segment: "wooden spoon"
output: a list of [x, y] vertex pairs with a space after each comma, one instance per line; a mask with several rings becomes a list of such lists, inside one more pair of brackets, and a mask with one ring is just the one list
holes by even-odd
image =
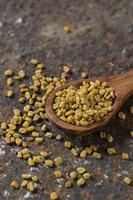
[[[88, 79], [83, 79], [70, 81], [62, 85], [56, 89], [51, 93], [47, 99], [46, 104], [46, 110], [49, 120], [51, 120], [54, 124], [68, 132], [77, 135], [87, 135], [102, 128], [104, 126], [111, 121], [111, 120], [116, 114], [122, 106], [127, 99], [133, 94], [133, 70], [130, 71], [126, 73], [112, 76], [99, 78], [94, 78], [90, 80]], [[103, 118], [99, 121], [94, 123], [91, 125], [84, 127], [76, 125], [72, 125], [68, 123], [61, 120], [60, 119], [56, 114], [54, 111], [52, 106], [54, 102], [56, 92], [64, 89], [72, 85], [75, 86], [79, 87], [82, 83], [82, 81], [86, 81], [88, 82], [97, 80], [97, 79], [101, 82], [107, 82], [109, 86], [111, 86], [114, 90], [116, 93], [116, 97], [115, 102], [114, 102], [112, 111], [110, 112]]]

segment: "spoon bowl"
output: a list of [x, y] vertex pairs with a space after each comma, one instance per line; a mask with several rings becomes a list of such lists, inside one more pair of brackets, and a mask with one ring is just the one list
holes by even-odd
[[[70, 81], [62, 85], [54, 90], [48, 97], [46, 103], [46, 112], [49, 119], [51, 121], [57, 126], [65, 130], [65, 131], [75, 135], [87, 135], [99, 130], [111, 121], [112, 119], [116, 114], [127, 99], [127, 98], [133, 94], [133, 70], [123, 74], [106, 77], [87, 79], [83, 79]], [[99, 121], [92, 124], [88, 126], [82, 127], [84, 126], [73, 125], [63, 121], [58, 117], [53, 109], [53, 105], [56, 94], [56, 92], [57, 92], [66, 88], [72, 85], [78, 87], [82, 84], [83, 80], [84, 81], [88, 82], [97, 80], [98, 79], [101, 83], [103, 82], [107, 82], [107, 84], [113, 88], [116, 94], [116, 98], [112, 107], [112, 111], [111, 111]]]

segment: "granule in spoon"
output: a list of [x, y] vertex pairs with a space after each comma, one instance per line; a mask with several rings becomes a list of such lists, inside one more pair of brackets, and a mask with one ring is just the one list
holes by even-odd
[[66, 122], [70, 124], [81, 126], [87, 126], [99, 121], [113, 109], [112, 107], [114, 103], [115, 97], [115, 93], [112, 87], [109, 86], [105, 83], [101, 83], [97, 80], [93, 82], [88, 83], [84, 81], [82, 83], [80, 87], [78, 88], [74, 86], [71, 86], [61, 91], [57, 91], [55, 99], [53, 106], [54, 111], [61, 120]]

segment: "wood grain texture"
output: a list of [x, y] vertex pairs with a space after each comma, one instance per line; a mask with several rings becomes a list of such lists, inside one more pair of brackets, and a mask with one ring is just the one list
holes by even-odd
[[81, 136], [90, 134], [94, 132], [99, 130], [108, 123], [109, 123], [119, 110], [124, 103], [129, 97], [129, 96], [133, 94], [133, 70], [123, 74], [106, 77], [98, 78], [99, 81], [102, 82], [106, 81], [107, 82], [109, 86], [113, 87], [116, 93], [116, 98], [113, 107], [112, 111], [110, 112], [103, 118], [99, 121], [93, 124], [86, 127], [85, 127], [74, 125], [69, 124], [59, 119], [59, 118], [54, 111], [52, 106], [54, 102], [56, 92], [64, 89], [72, 85], [75, 86], [79, 87], [81, 84], [83, 80], [88, 82], [96, 80], [96, 78], [90, 79], [92, 80], [86, 79], [82, 79], [78, 80], [70, 81], [64, 84], [53, 91], [49, 96], [46, 102], [46, 110], [49, 120], [50, 120], [57, 126], [65, 130], [66, 131], [75, 135], [81, 135]]

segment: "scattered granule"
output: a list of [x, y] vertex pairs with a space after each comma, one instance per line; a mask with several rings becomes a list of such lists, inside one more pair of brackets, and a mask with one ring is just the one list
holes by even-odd
[[21, 89], [27, 88], [26, 84], [24, 83], [22, 84], [20, 84], [19, 87]]
[[52, 192], [50, 195], [50, 200], [57, 200], [58, 198], [58, 196], [56, 192]]
[[38, 177], [34, 175], [35, 176], [31, 176], [32, 181], [34, 182], [38, 182], [39, 181]]
[[69, 172], [71, 173], [69, 174], [72, 179], [76, 179], [77, 177], [77, 172], [75, 171], [71, 171], [73, 172]]
[[22, 145], [25, 149], [27, 146], [28, 145], [24, 142], [22, 142]]
[[62, 165], [63, 161], [61, 157], [56, 157], [54, 160], [55, 165], [58, 166]]
[[23, 179], [30, 179], [31, 178], [31, 174], [23, 174], [21, 175]]
[[5, 69], [4, 75], [8, 77], [13, 75], [13, 73], [12, 69], [7, 69], [6, 71]]
[[65, 141], [64, 144], [65, 147], [69, 149], [70, 149], [72, 145], [71, 142], [67, 141]]
[[36, 138], [37, 137], [39, 137], [39, 133], [34, 131], [32, 132], [32, 136]]
[[20, 70], [18, 74], [19, 78], [22, 79], [26, 77], [26, 72], [24, 70]]
[[34, 160], [30, 157], [28, 159], [28, 165], [30, 166], [34, 166], [36, 164], [32, 161]]
[[119, 118], [123, 120], [127, 117], [126, 116], [123, 112], [119, 112], [118, 115]]
[[27, 159], [30, 158], [30, 154], [24, 154], [23, 157], [23, 159]]
[[34, 183], [30, 181], [29, 183], [28, 181], [27, 188], [30, 192], [34, 192], [35, 190]]
[[45, 125], [44, 123], [41, 128], [42, 131], [46, 131], [47, 127], [46, 123]]
[[72, 180], [67, 180], [65, 183], [65, 188], [69, 188], [72, 187]]
[[85, 150], [88, 155], [91, 155], [92, 153], [92, 149], [89, 147], [85, 147]]
[[14, 83], [12, 78], [8, 78], [7, 81], [7, 85], [9, 85], [10, 86], [14, 84], [12, 83]]
[[6, 144], [11, 144], [12, 143], [11, 138], [6, 137], [5, 142], [6, 140]]
[[18, 146], [22, 144], [22, 139], [18, 138], [15, 140], [15, 142]]
[[122, 153], [122, 158], [125, 160], [129, 160], [129, 154], [127, 153]]
[[130, 113], [133, 114], [133, 106], [131, 106], [130, 109]]
[[87, 172], [82, 175], [85, 180], [89, 180], [91, 176], [92, 175], [88, 172]]
[[90, 149], [93, 149], [91, 150], [96, 151], [98, 147], [96, 146], [98, 145], [93, 144], [91, 146], [90, 144]]
[[21, 90], [20, 88], [20, 93], [22, 93], [22, 94], [26, 92], [27, 91], [29, 90], [26, 88], [22, 88]]
[[45, 138], [46, 137], [50, 139], [51, 139], [53, 135], [54, 134], [50, 132], [46, 132], [45, 134]]
[[21, 150], [21, 152], [24, 156], [24, 154], [29, 154], [30, 152], [29, 148], [25, 148]]
[[42, 157], [39, 155], [35, 156], [33, 156], [33, 162], [36, 164], [42, 163], [43, 161]]
[[28, 181], [27, 180], [23, 180], [21, 184], [22, 187], [26, 187], [28, 183]]
[[36, 137], [35, 140], [36, 143], [42, 143], [43, 142], [43, 138], [41, 137]]
[[10, 186], [14, 189], [18, 189], [19, 187], [19, 186], [18, 182], [14, 180], [14, 181], [11, 182]]
[[132, 138], [133, 136], [133, 131], [130, 131], [130, 134]]
[[83, 79], [88, 78], [88, 76], [87, 72], [83, 72], [82, 71], [81, 76]]
[[97, 152], [93, 152], [92, 156], [96, 158], [97, 159], [99, 159], [103, 156], [101, 154]]
[[79, 174], [82, 174], [87, 170], [83, 167], [79, 167], [76, 169]]
[[106, 132], [101, 131], [100, 133], [100, 137], [101, 139], [105, 139], [107, 135]]
[[36, 65], [38, 64], [38, 60], [36, 59], [32, 59], [31, 58], [30, 63]]
[[71, 69], [67, 66], [64, 66], [63, 69], [64, 73], [68, 73], [70, 70]]
[[109, 154], [111, 155], [116, 154], [116, 150], [113, 148], [107, 148], [108, 155]]
[[106, 138], [109, 143], [112, 143], [113, 142], [113, 138], [112, 135], [108, 134]]
[[6, 94], [7, 97], [12, 97], [13, 95], [13, 90], [8, 90]]
[[67, 73], [63, 72], [61, 74], [61, 78], [64, 79], [68, 78], [67, 77]]
[[20, 152], [18, 152], [17, 155], [18, 158], [22, 158], [22, 153]]
[[62, 175], [61, 171], [54, 171], [54, 174], [56, 178], [61, 178], [62, 176]]
[[59, 133], [56, 137], [56, 141], [57, 140], [61, 141], [62, 139], [61, 135]]
[[69, 33], [71, 32], [71, 28], [67, 25], [65, 25], [64, 28], [64, 32]]
[[44, 66], [43, 64], [39, 63], [38, 65], [37, 63], [37, 67], [36, 65], [37, 69], [41, 70], [40, 69], [42, 70]]
[[128, 184], [126, 185], [131, 185], [132, 181], [131, 178], [127, 177], [124, 178], [124, 183]]
[[82, 150], [80, 153], [80, 157], [82, 158], [86, 158], [87, 154], [86, 150]]
[[2, 134], [2, 129], [0, 127], [0, 137]]
[[49, 167], [53, 167], [54, 166], [54, 162], [52, 160], [48, 159], [49, 160], [45, 160], [45, 165]]
[[40, 153], [41, 156], [45, 158], [49, 157], [48, 156], [48, 153], [44, 150], [43, 149]]
[[1, 128], [2, 130], [6, 130], [7, 128], [7, 123], [6, 122], [2, 122], [1, 124]]
[[83, 178], [79, 178], [77, 181], [77, 185], [80, 187], [84, 185], [85, 183], [85, 179]]
[[78, 156], [78, 152], [77, 149], [73, 148], [71, 150], [72, 155], [76, 157]]
[[31, 97], [31, 95], [29, 91], [26, 91], [25, 93], [25, 97], [28, 101]]

